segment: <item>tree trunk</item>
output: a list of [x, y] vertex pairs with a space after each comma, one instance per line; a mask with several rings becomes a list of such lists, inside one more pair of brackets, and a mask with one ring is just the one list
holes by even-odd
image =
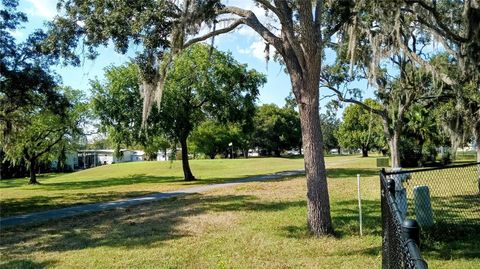
[[187, 141], [186, 137], [181, 137], [180, 140], [181, 148], [182, 164], [184, 175], [184, 180], [187, 181], [192, 181], [196, 180], [191, 171], [189, 164], [188, 154]]
[[38, 182], [36, 178], [36, 168], [37, 164], [36, 163], [36, 159], [30, 159], [30, 177], [29, 184], [38, 184]]
[[3, 178], [3, 171], [2, 173], [3, 169], [4, 163], [3, 159], [4, 161], [3, 152], [3, 147], [0, 147], [0, 180], [4, 179]]
[[398, 142], [399, 138], [399, 134], [396, 132], [394, 132], [394, 133], [391, 137], [388, 142], [389, 143], [391, 158], [391, 167], [394, 168], [401, 167], [400, 162], [400, 154]]
[[368, 148], [366, 147], [362, 147], [362, 157], [368, 157]]
[[[307, 81], [309, 87], [308, 91], [302, 91], [302, 94], [308, 94], [308, 96], [304, 96], [299, 104], [300, 118], [302, 134], [303, 148], [305, 168], [307, 184], [307, 201], [308, 215], [307, 219], [309, 231], [318, 236], [321, 235], [333, 234], [333, 230], [330, 213], [329, 195], [328, 190], [324, 158], [323, 139], [320, 125], [318, 94], [318, 86], [312, 85], [316, 81]], [[292, 83], [294, 86], [296, 83]]]
[[384, 115], [380, 115], [382, 116], [382, 122], [385, 136], [386, 136], [390, 151], [391, 163], [391, 167], [393, 168], [400, 167], [400, 154], [398, 145], [399, 141], [401, 126], [396, 128], [397, 129], [391, 130], [389, 127], [390, 123], [388, 117]]
[[477, 121], [473, 129], [474, 137], [475, 137], [476, 149], [476, 161], [479, 162], [480, 162], [480, 121]]

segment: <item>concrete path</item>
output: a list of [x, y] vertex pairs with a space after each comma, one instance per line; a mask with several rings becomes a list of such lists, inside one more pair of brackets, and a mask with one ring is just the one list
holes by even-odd
[[295, 170], [291, 171], [285, 171], [272, 174], [255, 176], [224, 183], [203, 185], [181, 189], [175, 191], [154, 193], [150, 195], [135, 198], [106, 202], [76, 206], [22, 215], [3, 218], [0, 219], [0, 229], [13, 226], [35, 223], [78, 215], [87, 213], [91, 213], [116, 208], [137, 205], [149, 202], [196, 193], [198, 193], [220, 188], [239, 185], [248, 182], [263, 181], [304, 174], [304, 170]]

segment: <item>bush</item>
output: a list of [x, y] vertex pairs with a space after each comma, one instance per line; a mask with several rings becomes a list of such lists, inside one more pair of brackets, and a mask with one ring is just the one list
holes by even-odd
[[423, 145], [422, 152], [422, 157], [420, 163], [420, 165], [423, 165], [427, 163], [435, 163], [437, 154], [437, 151], [436, 146], [431, 143], [426, 143]]
[[422, 151], [421, 149], [414, 139], [407, 137], [402, 137], [400, 140], [399, 146], [400, 156], [400, 163], [402, 167], [417, 167], [421, 163], [422, 155]]

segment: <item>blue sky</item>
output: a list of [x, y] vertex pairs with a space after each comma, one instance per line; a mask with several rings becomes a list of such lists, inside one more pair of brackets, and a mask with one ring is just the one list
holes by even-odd
[[[264, 49], [265, 47], [263, 40], [252, 30], [245, 26], [233, 32], [215, 38], [215, 44], [221, 51], [229, 51], [238, 62], [248, 64], [248, 68], [253, 68], [267, 75], [267, 82], [260, 90], [259, 104], [270, 103], [274, 103], [281, 106], [285, 103], [284, 99], [288, 96], [291, 90], [291, 85], [288, 75], [284, 73], [282, 66], [272, 60], [268, 62], [268, 69], [265, 59]], [[89, 84], [90, 80], [96, 78], [103, 79], [103, 69], [110, 65], [121, 65], [133, 57], [137, 48], [132, 48], [127, 55], [122, 55], [115, 52], [112, 47], [106, 47], [99, 50], [99, 57], [93, 61], [85, 59], [80, 67], [62, 66], [57, 66], [55, 69], [62, 78], [64, 84], [88, 92]], [[30, 32], [37, 28], [42, 28], [45, 22], [52, 19], [57, 13], [56, 8], [56, 0], [20, 0], [19, 10], [27, 14], [29, 22], [23, 26], [25, 27], [12, 34], [19, 40], [26, 38]], [[224, 3], [230, 5], [234, 5], [253, 10], [257, 15], [261, 21], [265, 22], [269, 20], [264, 11], [254, 5], [251, 1], [237, 0], [225, 0]], [[333, 59], [333, 53], [327, 53], [327, 61]], [[355, 87], [366, 87], [366, 83], [361, 83]], [[320, 95], [328, 95], [332, 92], [324, 91]], [[366, 95], [371, 96], [371, 88]]]

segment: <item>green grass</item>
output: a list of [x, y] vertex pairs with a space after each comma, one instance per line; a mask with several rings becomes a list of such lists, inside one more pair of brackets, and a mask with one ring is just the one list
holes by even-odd
[[456, 161], [468, 161], [475, 162], [476, 160], [476, 152], [474, 151], [468, 151], [466, 152], [462, 151], [458, 151], [456, 155]]
[[[0, 268], [381, 268], [381, 229], [378, 169], [374, 167], [376, 158], [350, 158], [347, 162], [342, 159], [329, 160], [329, 187], [331, 202], [331, 211], [337, 236], [316, 238], [309, 235], [306, 226], [306, 185], [303, 176], [274, 181], [250, 183], [143, 205], [114, 210], [31, 226], [3, 229], [1, 233], [0, 250]], [[480, 251], [474, 234], [461, 242], [470, 249], [462, 248], [462, 244], [438, 246], [423, 253], [431, 268], [480, 268]], [[364, 237], [359, 237], [356, 180], [356, 173], [361, 174], [364, 218]], [[443, 255], [447, 250], [449, 255]]]
[[[0, 181], [0, 216], [3, 217], [81, 204], [115, 200], [119, 199], [144, 195], [155, 192], [170, 191], [198, 184], [217, 183], [256, 175], [303, 168], [303, 159], [273, 158], [257, 158], [253, 159], [191, 160], [192, 171], [198, 180], [193, 182], [187, 182], [183, 180], [183, 174], [180, 161], [168, 162], [143, 162], [125, 163], [103, 166], [72, 173], [56, 175], [48, 174], [39, 176], [40, 185], [28, 185], [28, 178], [22, 179], [6, 180]], [[327, 162], [338, 162], [342, 163], [357, 157], [351, 156], [349, 157], [333, 157], [327, 158]]]
[[0, 196], [1, 216], [15, 215], [61, 207], [79, 204], [106, 201], [144, 195], [154, 192], [174, 190], [196, 184], [215, 183], [260, 174], [292, 169], [300, 169], [303, 165], [303, 160], [294, 160], [278, 158], [269, 159], [209, 160], [191, 160], [191, 166], [194, 174], [199, 180], [195, 182], [184, 182], [180, 161], [168, 162], [139, 162], [108, 165], [85, 170], [74, 173], [55, 175], [49, 174], [39, 177], [40, 185], [28, 185], [28, 179], [5, 180], [0, 182]]

